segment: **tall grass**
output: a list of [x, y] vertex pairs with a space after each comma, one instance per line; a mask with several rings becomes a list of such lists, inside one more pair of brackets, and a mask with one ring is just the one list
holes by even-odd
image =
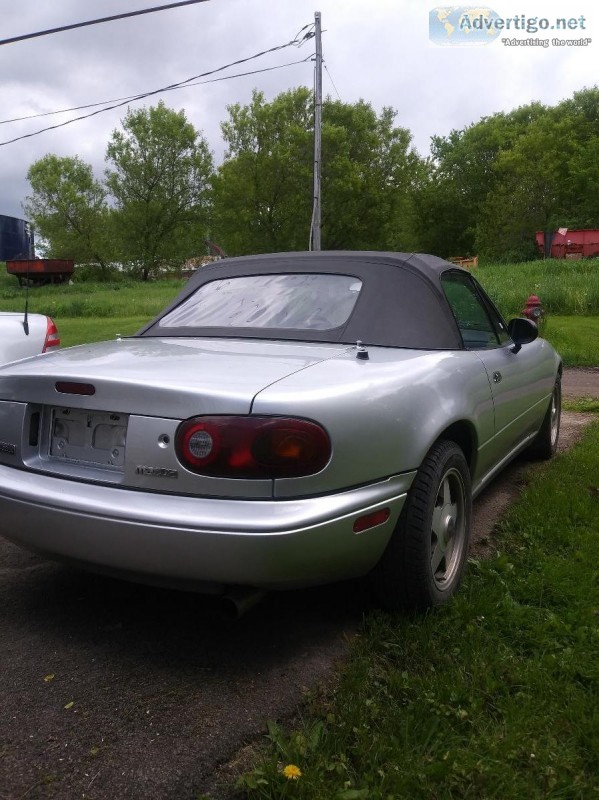
[[[29, 292], [29, 311], [48, 314], [55, 318], [96, 318], [127, 317], [152, 318], [173, 299], [184, 284], [183, 280], [164, 280], [152, 282], [141, 282], [126, 280], [110, 283], [79, 282], [75, 281], [70, 284], [53, 285], [31, 288]], [[0, 311], [22, 311], [25, 300], [25, 289], [18, 286], [16, 278], [7, 275], [0, 270]]]
[[493, 264], [480, 266], [473, 273], [506, 316], [510, 316], [521, 313], [528, 295], [535, 294], [539, 296], [543, 306], [548, 314], [572, 315], [584, 315], [599, 314], [599, 259], [573, 261], [548, 259], [548, 260], [503, 265]]

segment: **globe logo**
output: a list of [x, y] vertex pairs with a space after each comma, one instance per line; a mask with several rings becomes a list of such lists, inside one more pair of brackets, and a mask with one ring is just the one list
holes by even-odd
[[488, 44], [496, 39], [500, 32], [495, 23], [500, 17], [495, 11], [487, 7], [439, 7], [432, 9], [429, 13], [429, 39], [435, 44], [445, 46], [483, 45]]

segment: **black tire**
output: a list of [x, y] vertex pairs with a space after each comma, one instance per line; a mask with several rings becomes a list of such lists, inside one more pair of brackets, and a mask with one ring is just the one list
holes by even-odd
[[526, 454], [529, 458], [539, 460], [547, 460], [556, 454], [559, 437], [561, 414], [561, 376], [558, 375], [555, 383], [550, 402], [541, 427], [537, 435], [530, 446], [526, 449]]
[[423, 611], [445, 604], [453, 595], [460, 584], [468, 551], [472, 505], [470, 472], [462, 450], [454, 441], [442, 440], [435, 444], [428, 453], [417, 473], [395, 530], [383, 555], [372, 575], [374, 591], [381, 606], [390, 610]]

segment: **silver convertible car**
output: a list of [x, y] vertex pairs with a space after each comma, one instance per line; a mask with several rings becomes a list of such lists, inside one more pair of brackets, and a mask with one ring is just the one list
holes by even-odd
[[522, 450], [547, 459], [556, 449], [560, 418], [561, 359], [528, 319], [514, 319], [508, 325], [471, 274], [434, 256], [375, 252], [320, 252], [277, 254], [226, 259], [199, 269], [171, 305], [133, 337], [76, 347], [0, 367], [0, 533], [19, 545], [75, 565], [133, 580], [210, 592], [226, 592], [232, 587], [292, 588], [368, 575], [380, 603], [387, 608], [425, 609], [446, 602], [460, 584], [468, 548], [472, 499]]

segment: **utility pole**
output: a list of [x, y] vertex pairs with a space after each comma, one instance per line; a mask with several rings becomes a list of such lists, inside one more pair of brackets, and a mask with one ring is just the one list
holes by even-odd
[[315, 86], [314, 109], [314, 192], [311, 237], [311, 249], [315, 251], [321, 251], [321, 140], [322, 118], [322, 52], [321, 29], [321, 12], [315, 12]]

